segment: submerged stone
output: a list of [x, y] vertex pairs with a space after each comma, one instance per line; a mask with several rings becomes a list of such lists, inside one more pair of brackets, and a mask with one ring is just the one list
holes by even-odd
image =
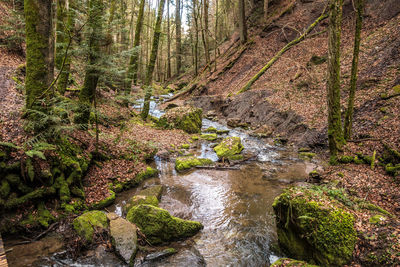
[[229, 159], [240, 153], [244, 148], [241, 142], [241, 141], [240, 137], [228, 137], [224, 139], [223, 140], [220, 144], [213, 148], [219, 158], [227, 158]]
[[180, 157], [176, 159], [175, 164], [175, 168], [177, 171], [181, 171], [189, 169], [197, 166], [201, 166], [213, 164], [213, 161], [209, 159], [200, 158], [192, 157]]
[[127, 214], [132, 207], [142, 204], [147, 204], [152, 205], [158, 207], [159, 203], [159, 201], [161, 198], [163, 187], [162, 185], [155, 185], [143, 190], [142, 190], [132, 197], [123, 208], [124, 214]]
[[276, 217], [279, 243], [281, 247], [288, 255], [298, 259], [315, 262], [323, 266], [341, 266], [347, 263], [351, 259], [357, 238], [356, 232], [354, 228], [354, 219], [353, 215], [339, 207], [338, 204], [334, 203], [324, 194], [320, 194], [321, 191], [306, 188], [294, 187], [287, 190], [275, 199], [273, 206]]
[[84, 238], [88, 241], [91, 242], [93, 239], [93, 235], [95, 231], [95, 228], [104, 228], [104, 229], [108, 228], [109, 223], [108, 222], [106, 214], [104, 212], [96, 210], [94, 210], [85, 213], [78, 217], [74, 219], [73, 224], [74, 229], [75, 229], [80, 236]]
[[136, 226], [128, 221], [120, 217], [114, 213], [110, 213], [106, 215], [110, 222], [110, 233], [112, 240], [114, 246], [116, 251], [124, 260], [128, 264], [133, 263], [136, 253], [138, 249], [137, 230]]
[[173, 216], [166, 210], [150, 205], [142, 205], [144, 204], [133, 207], [128, 213], [127, 220], [137, 225], [145, 235], [148, 240], [151, 244], [158, 244], [167, 242], [182, 238], [190, 237], [194, 235], [203, 228], [202, 224], [198, 222], [181, 219]]
[[201, 131], [202, 123], [202, 109], [197, 108], [188, 106], [178, 107], [170, 109], [158, 120], [158, 125], [167, 128], [174, 128], [181, 129], [188, 133], [198, 133]]

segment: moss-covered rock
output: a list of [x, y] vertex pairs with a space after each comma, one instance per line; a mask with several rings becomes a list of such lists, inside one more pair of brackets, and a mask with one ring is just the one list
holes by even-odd
[[287, 190], [275, 199], [273, 206], [276, 216], [277, 223], [279, 244], [288, 255], [298, 259], [314, 262], [323, 266], [341, 266], [347, 263], [351, 259], [357, 237], [354, 227], [354, 216], [338, 206], [324, 194], [317, 194], [318, 190], [307, 188], [294, 187]]
[[84, 238], [88, 241], [91, 242], [93, 239], [93, 235], [95, 231], [95, 228], [104, 228], [104, 229], [108, 228], [109, 224], [106, 214], [104, 212], [96, 210], [94, 210], [85, 213], [78, 217], [74, 219], [73, 224], [74, 229], [75, 229], [80, 236]]
[[1, 198], [5, 198], [9, 195], [11, 188], [8, 182], [9, 181], [3, 180], [1, 181], [0, 190], [0, 196]]
[[178, 171], [183, 171], [197, 166], [201, 166], [213, 164], [213, 161], [209, 159], [200, 158], [192, 157], [180, 157], [176, 159], [175, 164], [175, 169]]
[[109, 191], [109, 196], [102, 200], [93, 204], [92, 205], [90, 208], [95, 210], [97, 209], [101, 209], [109, 206], [113, 204], [115, 200], [116, 196], [114, 192], [110, 190]]
[[288, 258], [281, 258], [269, 266], [272, 267], [289, 267], [287, 266], [294, 267], [319, 267], [316, 265], [308, 264], [307, 262], [303, 261], [296, 260]]
[[231, 131], [227, 130], [217, 130], [216, 132], [218, 135], [227, 134]]
[[299, 154], [300, 158], [305, 159], [310, 159], [314, 158], [316, 154], [311, 152], [300, 152]]
[[158, 244], [192, 236], [202, 229], [203, 227], [201, 223], [193, 221], [189, 221], [174, 217], [166, 210], [149, 205], [139, 205], [132, 208], [127, 215], [127, 220], [137, 225], [146, 236], [151, 244]]
[[201, 131], [202, 123], [202, 109], [192, 107], [188, 106], [178, 107], [170, 109], [158, 120], [158, 125], [165, 128], [174, 128], [181, 129], [188, 133], [198, 133]]
[[158, 174], [158, 170], [150, 167], [148, 166], [146, 169], [139, 173], [138, 173], [134, 179], [123, 182], [122, 185], [125, 189], [128, 189], [132, 187], [136, 186], [142, 182], [144, 180], [148, 178], [153, 177]]
[[213, 148], [219, 158], [227, 158], [229, 159], [238, 154], [244, 149], [243, 144], [242, 146], [240, 137], [226, 137], [220, 144]]
[[163, 186], [161, 185], [155, 185], [140, 191], [134, 196], [128, 200], [126, 205], [123, 207], [123, 211], [126, 215], [132, 207], [142, 204], [147, 204], [152, 205], [158, 207], [161, 196], [163, 190]]
[[199, 137], [202, 139], [209, 141], [213, 141], [217, 139], [218, 138], [217, 134], [213, 133], [208, 133], [210, 134], [203, 134]]
[[217, 131], [218, 130], [214, 127], [208, 127], [204, 132], [212, 133], [216, 133]]
[[182, 144], [181, 147], [181, 149], [189, 149], [190, 147], [190, 145], [188, 144]]

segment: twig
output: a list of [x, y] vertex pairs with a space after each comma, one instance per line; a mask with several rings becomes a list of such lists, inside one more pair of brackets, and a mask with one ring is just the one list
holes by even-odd
[[351, 140], [347, 140], [347, 142], [358, 143], [366, 141], [381, 141], [381, 139], [377, 138], [365, 138], [363, 139]]

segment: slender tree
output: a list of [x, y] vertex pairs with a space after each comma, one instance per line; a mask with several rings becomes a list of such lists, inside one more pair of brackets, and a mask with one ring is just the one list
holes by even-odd
[[181, 0], [176, 0], [175, 18], [176, 34], [176, 71], [178, 76], [181, 72], [182, 64], [182, 54], [181, 47], [182, 49], [181, 38]]
[[360, 47], [361, 33], [365, 0], [355, 0], [356, 10], [356, 19], [355, 32], [354, 47], [352, 65], [349, 96], [347, 110], [346, 112], [344, 126], [344, 137], [346, 140], [350, 139], [352, 131], [353, 113], [354, 107], [354, 103], [356, 87], [358, 70], [359, 53]]
[[88, 61], [85, 74], [84, 83], [79, 96], [79, 101], [80, 107], [77, 115], [75, 119], [76, 122], [84, 125], [88, 123], [90, 115], [91, 106], [94, 100], [98, 81], [100, 74], [99, 66], [101, 49], [101, 43], [104, 42], [103, 27], [103, 17], [102, 17], [104, 10], [103, 0], [89, 0], [88, 5], [88, 19], [87, 24], [88, 26], [87, 31]]
[[331, 160], [331, 163], [335, 163], [337, 159], [337, 152], [340, 150], [344, 143], [344, 139], [341, 119], [340, 96], [340, 55], [342, 8], [343, 0], [329, 0], [329, 6], [330, 18], [328, 30], [328, 58], [327, 81], [327, 92], [328, 114], [328, 137]]
[[137, 74], [139, 65], [139, 61], [140, 43], [142, 30], [143, 26], [144, 14], [145, 0], [141, 0], [139, 8], [139, 12], [137, 21], [136, 25], [135, 36], [133, 47], [133, 51], [131, 56], [130, 58], [125, 84], [125, 92], [129, 92], [132, 85], [132, 80], [136, 86], [137, 82]]
[[144, 120], [148, 117], [150, 106], [150, 101], [152, 93], [152, 88], [151, 86], [155, 64], [157, 57], [160, 37], [161, 35], [161, 26], [165, 1], [166, 0], [160, 0], [160, 2], [157, 16], [153, 39], [152, 48], [149, 63], [147, 67], [146, 75], [144, 83], [144, 88], [146, 91], [144, 102], [144, 106], [141, 115]]
[[264, 20], [267, 21], [268, 17], [268, 16], [269, 0], [264, 0]]
[[239, 0], [238, 6], [239, 6], [238, 12], [239, 14], [239, 25], [240, 39], [242, 44], [246, 43], [247, 41], [247, 29], [245, 11], [245, 1], [243, 0]]
[[172, 75], [171, 70], [171, 41], [170, 24], [170, 10], [169, 8], [170, 4], [170, 0], [167, 0], [167, 79], [170, 79]]
[[203, 21], [202, 34], [202, 38], [204, 49], [206, 63], [207, 65], [210, 61], [209, 45], [208, 30], [209, 32], [208, 25], [208, 13], [209, 1], [207, 0], [203, 0], [203, 6], [202, 13]]
[[24, 0], [24, 9], [26, 28], [26, 78], [25, 82], [26, 94], [26, 104], [27, 108], [34, 108], [38, 107], [36, 101], [46, 98], [48, 95], [48, 89], [54, 78], [54, 48], [52, 44], [54, 43], [53, 30], [53, 24], [52, 20], [53, 16], [52, 11], [52, 0]]
[[214, 32], [215, 36], [214, 51], [214, 71], [218, 70], [217, 69], [217, 55], [218, 37], [218, 20], [219, 12], [218, 14], [219, 5], [219, 1], [217, 0], [215, 0], [215, 28]]

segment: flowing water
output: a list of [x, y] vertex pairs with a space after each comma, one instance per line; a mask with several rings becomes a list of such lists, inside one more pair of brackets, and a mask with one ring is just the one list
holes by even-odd
[[[178, 249], [178, 253], [170, 257], [157, 262], [149, 262], [143, 261], [143, 257], [138, 256], [135, 265], [142, 266], [267, 266], [278, 258], [270, 249], [271, 245], [276, 239], [275, 222], [272, 207], [273, 201], [289, 183], [303, 181], [315, 166], [308, 162], [304, 162], [296, 158], [296, 154], [272, 144], [263, 139], [252, 137], [243, 129], [230, 129], [223, 125], [210, 120], [203, 119], [203, 130], [211, 126], [221, 130], [231, 130], [220, 137], [235, 136], [240, 137], [245, 148], [243, 153], [251, 156], [251, 160], [229, 169], [196, 169], [179, 175], [175, 170], [173, 160], [162, 159], [156, 156], [154, 162], [155, 166], [160, 171], [158, 177], [147, 180], [141, 186], [122, 193], [117, 197], [115, 205], [108, 209], [122, 216], [122, 207], [130, 197], [143, 188], [156, 184], [164, 184], [164, 190], [160, 204], [161, 207], [169, 211], [172, 215], [186, 219], [199, 221], [204, 225], [204, 229], [194, 237], [184, 241], [176, 242], [170, 245]], [[122, 262], [110, 255], [97, 252], [75, 262], [69, 259], [59, 259], [55, 262], [57, 255], [52, 256], [52, 265], [45, 261], [41, 266], [123, 266]], [[214, 143], [201, 140], [199, 145], [190, 151], [198, 156], [218, 160], [212, 148]], [[157, 109], [156, 101], [152, 101], [151, 114], [158, 118], [164, 113]]]

